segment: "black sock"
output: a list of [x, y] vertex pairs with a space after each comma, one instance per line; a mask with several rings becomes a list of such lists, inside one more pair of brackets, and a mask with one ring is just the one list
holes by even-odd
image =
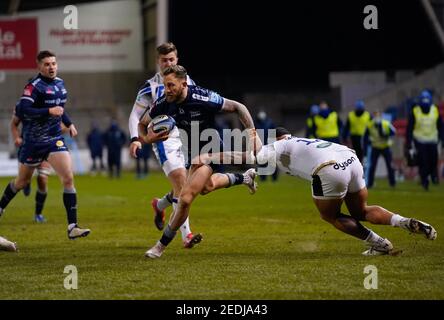
[[4, 192], [0, 201], [0, 208], [5, 209], [9, 203], [15, 196], [17, 194], [17, 190], [13, 187], [13, 182], [10, 182], [5, 189]]
[[77, 200], [76, 193], [71, 191], [67, 192], [65, 191], [63, 194], [63, 200], [64, 204], [67, 214], [68, 224], [76, 224], [77, 222]]
[[160, 244], [161, 243], [165, 246], [167, 246], [174, 238], [177, 232], [178, 231], [175, 231], [171, 230], [170, 226], [168, 225], [165, 229], [160, 240]]
[[40, 215], [42, 212], [47, 195], [47, 193], [46, 192], [42, 192], [38, 190], [37, 191], [35, 197], [36, 204], [35, 207], [35, 213], [36, 215]]

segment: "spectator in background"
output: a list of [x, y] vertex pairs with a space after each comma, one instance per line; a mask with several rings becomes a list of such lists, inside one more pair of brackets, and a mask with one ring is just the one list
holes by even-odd
[[394, 136], [396, 131], [392, 124], [388, 120], [384, 119], [379, 111], [374, 111], [373, 118], [369, 123], [364, 138], [364, 155], [367, 150], [369, 142], [371, 147], [369, 152], [371, 153], [366, 156], [369, 160], [369, 168], [366, 175], [366, 182], [368, 190], [374, 186], [374, 180], [378, 159], [381, 154], [384, 157], [388, 173], [388, 177], [390, 186], [394, 187], [396, 183], [394, 170], [392, 166], [392, 156], [391, 147], [393, 143], [391, 137]]
[[313, 129], [314, 137], [327, 141], [336, 143], [340, 143], [340, 133], [342, 129], [342, 122], [338, 115], [336, 111], [331, 110], [327, 103], [324, 101], [322, 101], [319, 106], [320, 110], [318, 114], [313, 117]]
[[[151, 153], [151, 144], [143, 144], [141, 149], [138, 149], [136, 152], [137, 156], [136, 161], [136, 171], [137, 177], [138, 179], [142, 179], [148, 176], [149, 170], [148, 161], [150, 157]], [[143, 167], [142, 169], [142, 165], [143, 163]]]
[[307, 119], [306, 120], [306, 132], [305, 137], [309, 138], [313, 138], [315, 137], [313, 129], [314, 116], [318, 114], [319, 112], [319, 106], [315, 104], [310, 107], [310, 113]]
[[[87, 136], [87, 144], [90, 151], [90, 155], [92, 160], [92, 164], [91, 173], [95, 174], [99, 164], [99, 171], [101, 174], [104, 169], [103, 158], [103, 135], [98, 126], [96, 121], [92, 122], [91, 130]], [[98, 165], [97, 166], [96, 161], [99, 161]]]
[[109, 177], [111, 178], [115, 177], [119, 179], [121, 171], [121, 154], [122, 148], [126, 142], [126, 136], [122, 129], [120, 128], [115, 120], [112, 120], [109, 128], [104, 134], [104, 138], [103, 140], [108, 152], [108, 157], [107, 155], [108, 163], [108, 167]]
[[349, 135], [350, 137], [352, 147], [355, 151], [361, 163], [363, 163], [363, 139], [368, 126], [371, 120], [371, 116], [369, 112], [365, 110], [365, 106], [363, 100], [358, 100], [355, 104], [355, 109], [349, 113], [347, 119], [346, 124], [343, 131], [343, 142], [347, 141]]
[[[274, 141], [269, 141], [268, 138], [268, 130], [277, 128], [276, 127], [271, 118], [268, 117], [265, 111], [262, 110], [256, 115], [255, 120], [255, 126], [257, 130], [263, 130], [264, 133], [263, 140], [265, 144], [271, 143]], [[277, 181], [279, 173], [278, 170], [277, 166], [272, 176], [272, 180], [273, 182]], [[267, 177], [267, 175], [261, 175], [259, 176], [261, 181], [266, 181]]]
[[444, 131], [442, 119], [440, 118], [437, 106], [432, 103], [432, 96], [429, 91], [425, 90], [420, 93], [418, 104], [413, 107], [409, 116], [406, 137], [406, 149], [410, 150], [414, 147], [417, 153], [417, 162], [422, 186], [427, 191], [429, 187], [429, 175], [433, 184], [439, 184], [438, 169], [438, 144], [439, 140], [444, 141]]

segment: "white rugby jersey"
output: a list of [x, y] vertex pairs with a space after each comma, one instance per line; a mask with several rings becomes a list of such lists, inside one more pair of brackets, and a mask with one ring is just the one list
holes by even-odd
[[311, 181], [313, 172], [322, 165], [332, 161], [338, 161], [338, 166], [344, 166], [348, 163], [343, 164], [344, 159], [346, 163], [349, 157], [352, 162], [357, 160], [356, 155], [353, 160], [349, 153], [354, 151], [345, 146], [322, 140], [316, 139], [301, 138], [290, 136], [289, 137], [264, 146], [262, 148], [256, 157], [258, 164], [263, 164], [267, 162], [271, 165], [276, 164], [284, 172], [294, 176], [298, 176], [304, 179]]
[[[151, 109], [155, 101], [164, 94], [164, 89], [163, 78], [159, 71], [151, 79], [147, 80], [138, 93], [131, 113], [129, 119], [129, 129], [131, 138], [138, 137], [138, 125], [140, 118], [144, 112], [147, 108]], [[179, 136], [179, 132], [177, 127], [171, 132], [170, 137], [174, 137]], [[195, 83], [187, 74], [187, 81], [188, 85], [195, 85]]]

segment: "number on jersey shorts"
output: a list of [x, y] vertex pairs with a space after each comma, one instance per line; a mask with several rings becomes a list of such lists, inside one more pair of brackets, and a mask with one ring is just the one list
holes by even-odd
[[179, 138], [177, 142], [175, 139], [170, 138], [163, 142], [153, 143], [153, 149], [154, 153], [162, 168], [166, 176], [167, 176], [173, 171], [180, 168], [185, 168], [185, 158], [181, 146], [182, 146]]
[[365, 184], [363, 168], [356, 155], [356, 154], [350, 151], [351, 152], [343, 152], [343, 157], [335, 163], [327, 165], [321, 169], [313, 176], [312, 185], [312, 194], [313, 198], [323, 200], [344, 198], [348, 191], [352, 193], [357, 192], [366, 186]]

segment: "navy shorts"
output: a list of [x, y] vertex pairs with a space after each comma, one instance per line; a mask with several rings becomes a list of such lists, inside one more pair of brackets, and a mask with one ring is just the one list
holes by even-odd
[[25, 143], [20, 147], [19, 152], [19, 159], [20, 163], [30, 166], [36, 166], [47, 159], [50, 153], [56, 152], [69, 151], [65, 143], [63, 138], [47, 143]]

